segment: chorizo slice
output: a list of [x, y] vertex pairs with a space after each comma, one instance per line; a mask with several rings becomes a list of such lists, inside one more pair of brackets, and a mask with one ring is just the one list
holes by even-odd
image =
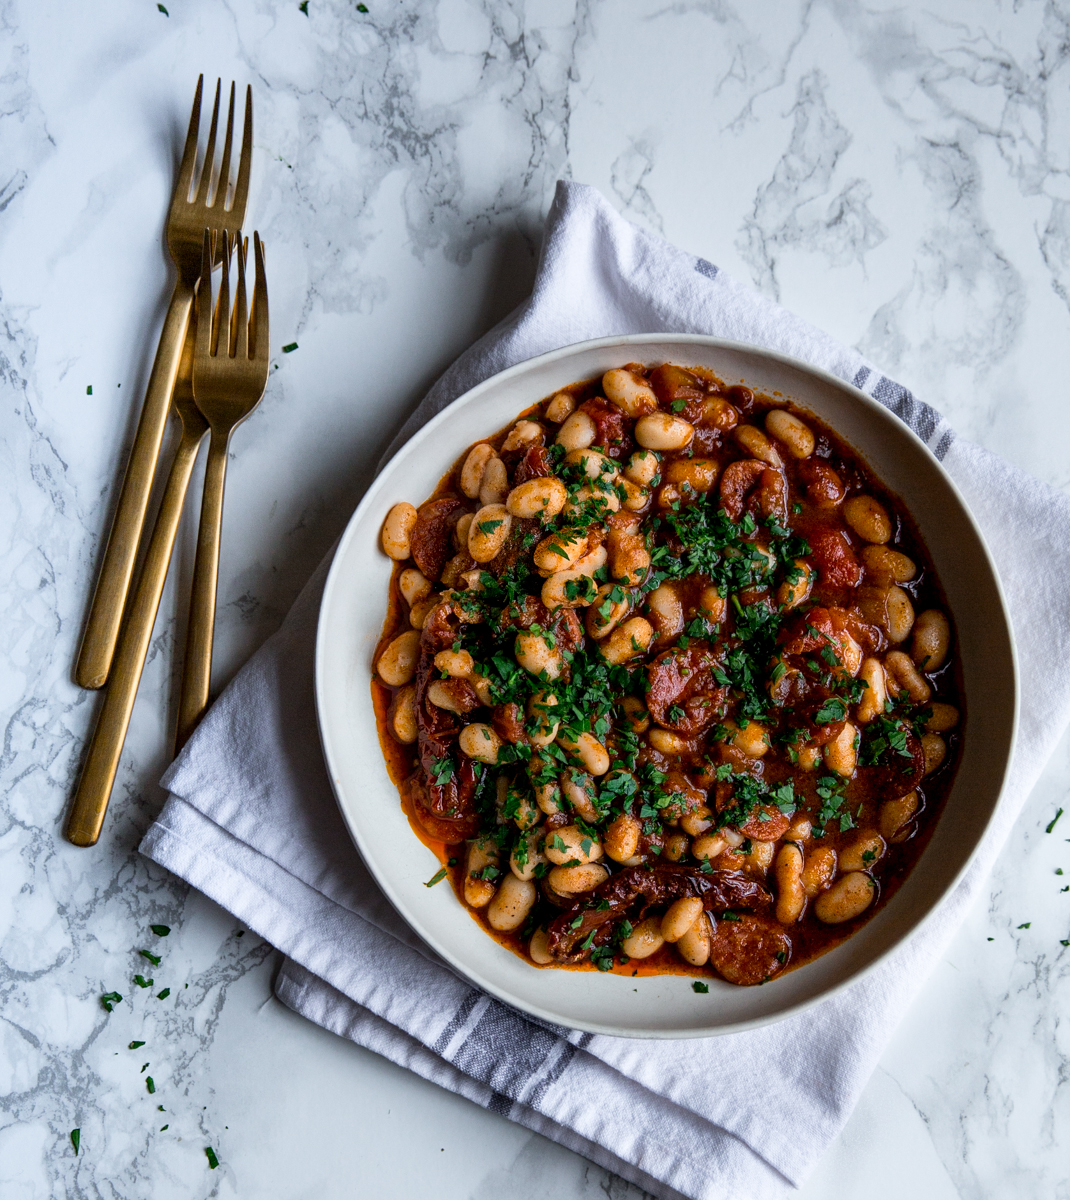
[[790, 825], [790, 818], [773, 804], [759, 805], [748, 817], [746, 821], [736, 827], [744, 837], [764, 841], [776, 841], [783, 837]]
[[719, 919], [711, 938], [710, 962], [725, 980], [738, 986], [750, 986], [762, 983], [782, 970], [790, 957], [791, 939], [780, 925], [766, 917], [748, 914], [734, 915], [735, 919]]
[[767, 464], [758, 460], [739, 460], [730, 464], [722, 474], [719, 486], [722, 506], [727, 516], [733, 521], [738, 521], [742, 515], [750, 494], [758, 484], [767, 468]]
[[625, 415], [620, 409], [602, 397], [593, 397], [580, 405], [576, 411], [585, 413], [593, 422], [596, 429], [595, 446], [599, 448], [610, 458], [618, 459], [630, 452], [633, 440], [625, 433]]
[[553, 473], [550, 457], [547, 447], [543, 445], [534, 445], [529, 447], [517, 465], [514, 477], [514, 487], [535, 478], [548, 477]]
[[654, 720], [660, 725], [686, 737], [694, 736], [711, 726], [721, 714], [727, 690], [717, 685], [713, 673], [720, 661], [720, 654], [714, 652], [706, 642], [694, 641], [685, 649], [675, 648], [664, 653], [647, 667], [648, 684], [647, 706]]
[[425, 577], [431, 580], [438, 580], [449, 555], [451, 534], [466, 507], [459, 499], [446, 497], [426, 502], [417, 511], [417, 520], [411, 537], [412, 557]]

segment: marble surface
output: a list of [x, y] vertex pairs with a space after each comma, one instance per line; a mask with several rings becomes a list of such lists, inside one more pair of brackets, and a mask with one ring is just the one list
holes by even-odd
[[[332, 1197], [437, 1195], [442, 1199], [640, 1197], [593, 1165], [309, 1025], [271, 998], [275, 953], [214, 906], [138, 856], [135, 846], [158, 809], [177, 705], [173, 669], [192, 564], [192, 533], [183, 529], [102, 843], [88, 852], [67, 846], [59, 831], [99, 700], [72, 685], [71, 666], [168, 293], [161, 227], [197, 71], [254, 85], [257, 133], [250, 219], [268, 241], [275, 360], [264, 404], [235, 438], [228, 490], [216, 661], [218, 687], [274, 628], [358, 501], [374, 463], [411, 406], [451, 359], [523, 297], [532, 277], [542, 215], [558, 176], [594, 183], [629, 217], [750, 282], [862, 351], [950, 417], [960, 431], [1059, 487], [1070, 487], [1066, 386], [1070, 323], [1070, 5], [1063, 0], [941, 0], [937, 3], [831, 0], [369, 0], [364, 14], [349, 0], [202, 0], [92, 5], [52, 0], [0, 0], [0, 482], [0, 706], [0, 1194], [4, 1197]], [[1070, 743], [1065, 738], [1004, 851], [988, 889], [893, 1039], [855, 1114], [802, 1193], [808, 1200], [864, 1189], [868, 1199], [1070, 1195], [1070, 1042], [1067, 1022], [1070, 922]], [[127, 998], [109, 1016], [98, 996], [115, 988]]]

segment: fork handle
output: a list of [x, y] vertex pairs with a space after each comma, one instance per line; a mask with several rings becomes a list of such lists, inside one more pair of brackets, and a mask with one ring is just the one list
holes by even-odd
[[207, 458], [198, 535], [180, 700], [175, 752], [180, 751], [200, 720], [208, 704], [210, 686], [224, 491], [230, 431], [218, 432], [213, 428]]
[[192, 305], [194, 288], [180, 276], [173, 292], [161, 334], [111, 530], [101, 568], [75, 670], [75, 680], [83, 688], [101, 688], [107, 680], [118, 639], [121, 620], [131, 582]]
[[174, 458], [144, 565], [115, 654], [114, 667], [67, 823], [66, 837], [77, 846], [91, 846], [97, 841], [101, 831], [151, 637], [190, 478], [204, 432], [189, 434], [184, 431]]

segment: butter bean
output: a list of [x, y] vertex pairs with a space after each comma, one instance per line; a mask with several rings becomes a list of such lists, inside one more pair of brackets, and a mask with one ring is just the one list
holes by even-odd
[[548, 403], [546, 409], [546, 418], [553, 423], [562, 424], [576, 408], [575, 398], [568, 392], [557, 392]]
[[665, 940], [661, 932], [660, 921], [655, 917], [647, 917], [634, 926], [632, 934], [621, 942], [621, 949], [628, 958], [638, 960], [648, 958], [661, 948]]
[[691, 851], [694, 857], [701, 860], [711, 860], [717, 857], [729, 848], [729, 841], [723, 833], [707, 833], [698, 837], [692, 842]]
[[696, 897], [687, 897], [675, 900], [662, 917], [660, 924], [660, 932], [665, 942], [677, 943], [696, 922], [704, 910], [703, 901]]
[[860, 915], [876, 898], [876, 884], [869, 875], [858, 871], [853, 871], [844, 875], [816, 899], [813, 912], [821, 922], [828, 924], [837, 924], [851, 920]]
[[432, 594], [412, 604], [410, 611], [410, 624], [417, 630], [421, 630], [428, 615], [441, 602], [441, 595]]
[[625, 813], [615, 819], [606, 829], [604, 840], [605, 855], [619, 863], [623, 863], [633, 858], [637, 852], [641, 833], [641, 823], [631, 814]]
[[927, 672], [937, 671], [946, 661], [950, 646], [951, 636], [950, 624], [946, 615], [938, 610], [930, 609], [919, 614], [914, 624], [911, 655], [920, 668]]
[[563, 509], [568, 497], [567, 491], [563, 483], [555, 477], [539, 477], [517, 485], [509, 492], [506, 501], [506, 509], [513, 516], [519, 518], [538, 518], [545, 521], [557, 515]]
[[591, 448], [583, 448], [567, 452], [565, 459], [566, 464], [580, 467], [588, 479], [593, 481], [602, 479], [614, 483], [619, 473], [618, 465], [611, 459], [599, 451]]
[[417, 510], [411, 503], [401, 502], [391, 508], [384, 522], [381, 537], [382, 548], [389, 557], [397, 561], [403, 561], [411, 556], [411, 536], [417, 522]]
[[675, 733], [658, 727], [651, 729], [647, 735], [647, 739], [650, 746], [661, 753], [672, 756], [687, 753], [691, 748], [690, 743]]
[[919, 797], [917, 791], [911, 791], [903, 796], [884, 802], [879, 810], [879, 822], [880, 832], [887, 841], [894, 843], [901, 843], [907, 840], [910, 834], [910, 824], [919, 806]]
[[926, 724], [926, 731], [932, 733], [942, 733], [950, 731], [959, 723], [959, 710], [953, 705], [941, 702], [935, 702], [930, 705], [931, 714]]
[[563, 773], [560, 780], [562, 795], [568, 807], [589, 824], [595, 824], [602, 819], [602, 814], [594, 803], [596, 788], [591, 776], [578, 768], [570, 768]]
[[474, 722], [462, 728], [458, 741], [461, 751], [471, 759], [492, 765], [496, 764], [502, 745], [500, 737], [490, 725], [479, 722]]
[[688, 931], [676, 942], [676, 948], [686, 962], [694, 966], [704, 966], [709, 959], [711, 942], [711, 931], [709, 917], [703, 911]]
[[502, 503], [491, 503], [483, 506], [475, 515], [468, 534], [468, 551], [475, 563], [487, 563], [496, 557], [504, 547], [510, 533], [513, 519]]
[[931, 696], [931, 687], [917, 669], [909, 656], [901, 651], [891, 651], [885, 656], [884, 665], [889, 689], [896, 695], [906, 694], [914, 704], [926, 704]]
[[587, 610], [585, 621], [586, 629], [589, 636], [596, 640], [606, 637], [629, 613], [632, 601], [632, 594], [615, 582], [607, 582], [600, 587], [593, 603]]
[[806, 893], [803, 883], [803, 853], [799, 846], [793, 843], [787, 842], [781, 848], [777, 856], [775, 870], [778, 892], [776, 911], [777, 920], [786, 926], [795, 923], [801, 915], [806, 902]]
[[654, 635], [653, 626], [642, 617], [633, 617], [621, 624], [606, 638], [597, 643], [603, 656], [612, 664], [620, 665], [645, 652], [649, 647]]
[[675, 640], [683, 631], [685, 622], [683, 604], [676, 589], [670, 581], [660, 585], [648, 595], [646, 604], [648, 616], [656, 632], [657, 641], [661, 644], [666, 644]]
[[555, 441], [567, 450], [582, 449], [593, 444], [597, 435], [597, 429], [592, 419], [587, 413], [580, 411], [575, 411], [563, 422]]
[[475, 499], [479, 497], [485, 470], [488, 463], [496, 454], [493, 447], [486, 443], [480, 443], [473, 447], [469, 452], [462, 467], [459, 480], [461, 489], [464, 495], [470, 499]]
[[415, 674], [419, 654], [420, 634], [415, 631], [407, 631], [394, 638], [388, 645], [378, 660], [377, 669], [380, 678], [390, 686], [401, 686], [410, 682]]
[[542, 444], [544, 440], [544, 433], [542, 427], [538, 422], [527, 419], [523, 419], [516, 424], [507, 436], [502, 446], [502, 452], [511, 452], [527, 448], [533, 445]]
[[452, 677], [466, 679], [472, 675], [474, 668], [474, 661], [470, 652], [466, 650], [455, 651], [451, 649], [446, 649], [436, 654], [433, 661], [436, 669], [443, 672]]
[[576, 825], [569, 825], [554, 830], [547, 835], [543, 851], [548, 861], [556, 865], [585, 864], [601, 859], [603, 855], [603, 848], [600, 842], [592, 838]]
[[859, 723], [866, 724], [884, 714], [887, 697], [887, 689], [884, 669], [879, 660], [873, 657], [868, 657], [863, 660], [859, 673], [859, 679], [867, 685], [856, 708], [856, 718]]
[[409, 684], [402, 688], [395, 696], [391, 705], [389, 722], [391, 731], [396, 740], [403, 744], [411, 744], [417, 741], [418, 733], [415, 710], [415, 685]]
[[411, 606], [431, 595], [433, 584], [416, 568], [407, 568], [401, 572], [398, 582], [399, 591], [406, 602]]
[[792, 581], [786, 580], [780, 584], [777, 593], [777, 601], [781, 608], [792, 609], [805, 601], [810, 595], [814, 581], [814, 571], [804, 559], [795, 559], [792, 566], [797, 577]]
[[769, 732], [765, 725], [751, 719], [744, 727], [740, 727], [735, 721], [727, 720], [722, 723], [729, 736], [728, 743], [752, 759], [760, 759], [767, 753], [770, 747]]
[[552, 691], [540, 690], [530, 697], [527, 704], [528, 727], [537, 722], [537, 731], [527, 733], [533, 745], [546, 746], [555, 740], [561, 723], [553, 718], [553, 710], [560, 705], [558, 698]]
[[841, 850], [839, 857], [839, 867], [842, 872], [859, 871], [870, 871], [883, 857], [886, 852], [886, 844], [884, 838], [875, 831], [863, 831], [847, 846]]
[[548, 934], [545, 928], [540, 927], [534, 933], [530, 941], [528, 950], [529, 956], [535, 964], [542, 966], [550, 965], [554, 961], [549, 951], [549, 945]]
[[570, 568], [588, 552], [589, 540], [587, 535], [570, 528], [564, 528], [541, 539], [534, 552], [534, 563], [544, 573], [552, 573]]
[[540, 676], [545, 672], [545, 677], [551, 680], [558, 678], [564, 670], [565, 661], [562, 653], [549, 634], [538, 634], [525, 631], [518, 633], [514, 646], [514, 654], [519, 664], [526, 670], [535, 675]]
[[657, 408], [657, 399], [652, 389], [646, 381], [623, 369], [613, 369], [605, 373], [602, 380], [602, 389], [608, 399], [632, 418], [639, 418], [646, 414], [655, 412]]
[[551, 869], [547, 876], [547, 881], [552, 890], [563, 895], [572, 895], [587, 892], [597, 887], [609, 877], [609, 871], [599, 863], [571, 866], [557, 866]]
[[660, 461], [658, 455], [651, 450], [643, 449], [633, 453], [624, 469], [624, 476], [639, 486], [646, 488], [651, 486], [660, 469]]
[[859, 553], [868, 579], [878, 586], [887, 586], [892, 583], [901, 584], [912, 581], [916, 574], [916, 565], [907, 555], [883, 545], [866, 545]]
[[507, 470], [503, 461], [499, 457], [495, 456], [488, 460], [483, 473], [478, 499], [483, 506], [500, 504], [504, 501], [509, 489]]
[[779, 453], [763, 432], [755, 426], [748, 424], [740, 424], [733, 430], [733, 437], [737, 442], [751, 458], [764, 462], [768, 465], [779, 469], [783, 469], [783, 460]]
[[826, 766], [832, 771], [846, 778], [850, 778], [853, 774], [857, 763], [857, 748], [858, 730], [852, 723], [846, 722], [841, 732], [823, 747]]
[[488, 868], [497, 868], [500, 851], [491, 838], [481, 837], [469, 843], [467, 854], [464, 894], [466, 902], [473, 908], [481, 908], [490, 903], [496, 892], [495, 884], [489, 879], [482, 878], [483, 872]]
[[660, 451], [667, 451], [683, 449], [693, 440], [694, 428], [689, 422], [680, 417], [658, 412], [641, 417], [636, 423], [634, 431], [635, 439], [642, 448]]
[[805, 859], [802, 877], [803, 887], [808, 897], [812, 899], [820, 893], [831, 881], [835, 875], [837, 864], [837, 856], [835, 850], [830, 847], [822, 846], [811, 850]]
[[924, 733], [920, 739], [925, 761], [924, 774], [928, 775], [933, 773], [942, 765], [947, 753], [947, 745], [943, 738], [934, 733]]
[[621, 708], [630, 731], [636, 734], [643, 734], [649, 729], [651, 723], [649, 713], [644, 702], [635, 696], [626, 696], [621, 702]]
[[813, 453], [816, 443], [815, 438], [809, 427], [799, 418], [786, 410], [770, 410], [766, 416], [765, 422], [766, 430], [781, 442], [786, 448], [791, 456], [800, 460], [808, 457]]
[[893, 525], [886, 509], [873, 497], [866, 495], [859, 495], [846, 500], [842, 507], [844, 518], [851, 529], [868, 542], [875, 544], [883, 544], [889, 541], [893, 532]]
[[568, 753], [578, 759], [589, 774], [596, 777], [603, 775], [608, 771], [610, 763], [610, 755], [600, 741], [591, 732], [580, 732], [575, 740], [560, 733], [556, 740]]
[[679, 486], [683, 494], [706, 493], [713, 489], [720, 473], [720, 464], [715, 461], [695, 458], [676, 460], [669, 464], [664, 476], [667, 482]]
[[492, 928], [501, 932], [510, 932], [520, 927], [525, 921], [537, 898], [537, 890], [533, 881], [521, 879], [511, 873], [505, 876], [496, 894], [487, 909], [487, 919]]

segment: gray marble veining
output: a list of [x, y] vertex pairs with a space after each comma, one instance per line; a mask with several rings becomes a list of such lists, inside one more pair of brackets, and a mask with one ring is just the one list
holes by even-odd
[[[854, 345], [947, 415], [960, 431], [1059, 487], [1070, 487], [1070, 436], [1065, 418], [1070, 318], [1070, 5], [1063, 0], [957, 0], [859, 5], [846, 0], [375, 0], [364, 14], [349, 0], [204, 0], [88, 6], [68, 0], [0, 0], [0, 385], [3, 419], [0, 514], [0, 708], [0, 1194], [4, 1197], [340, 1196], [368, 1193], [454, 1197], [639, 1196], [598, 1169], [299, 1021], [269, 998], [273, 951], [135, 853], [140, 836], [158, 810], [175, 717], [174, 656], [180, 648], [193, 545], [186, 529], [162, 607], [104, 838], [91, 852], [66, 846], [59, 831], [98, 701], [72, 686], [70, 669], [167, 294], [160, 230], [197, 72], [254, 85], [257, 160], [250, 211], [268, 246], [277, 357], [263, 406], [236, 437], [229, 480], [218, 635], [219, 685], [275, 627], [352, 510], [382, 450], [436, 373], [523, 297], [533, 275], [541, 218], [558, 176], [594, 183], [631, 219], [716, 263]], [[1058, 806], [1070, 810], [1065, 740], [994, 872], [987, 906], [974, 911], [891, 1045], [858, 1110], [804, 1193], [818, 1198], [864, 1187], [868, 1197], [1070, 1196], [1067, 1003], [1070, 966], [1070, 814], [1044, 833]], [[109, 1015], [98, 998], [115, 989], [125, 997]]]

